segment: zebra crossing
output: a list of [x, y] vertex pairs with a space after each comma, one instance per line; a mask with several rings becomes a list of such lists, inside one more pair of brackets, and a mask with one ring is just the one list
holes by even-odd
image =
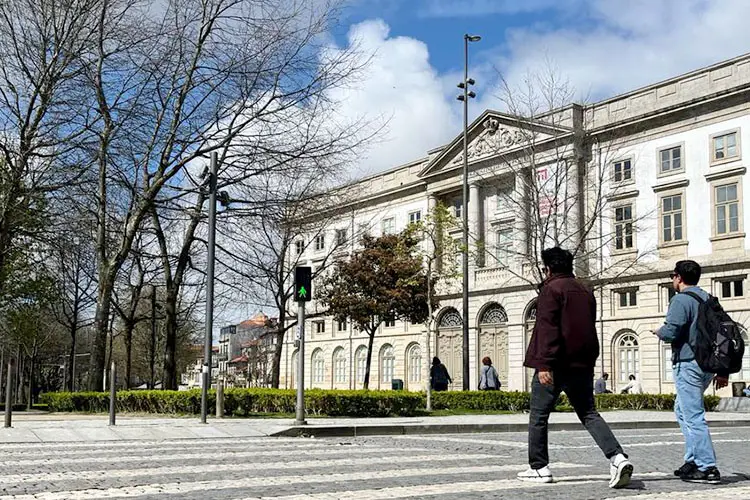
[[[672, 431], [647, 431], [622, 437], [627, 451], [630, 446], [636, 469], [631, 489], [608, 490], [608, 466], [597, 451], [583, 442], [584, 432], [555, 433], [551, 437], [552, 466], [556, 481], [551, 484], [520, 483], [514, 475], [525, 466], [525, 434], [492, 434], [373, 437], [345, 439], [266, 438], [205, 439], [119, 442], [0, 444], [0, 500], [82, 500], [106, 498], [155, 498], [253, 500], [257, 499], [300, 500], [415, 498], [563, 498], [612, 499], [628, 497], [640, 500], [671, 500], [691, 497], [700, 492], [714, 499], [750, 499], [749, 461], [735, 460], [731, 470], [724, 468], [725, 484], [717, 487], [685, 484], [673, 476], [669, 468], [680, 460], [681, 445]], [[729, 436], [716, 436], [718, 453], [727, 456], [743, 454], [750, 430], [742, 429]], [[662, 443], [656, 458], [651, 443]]]

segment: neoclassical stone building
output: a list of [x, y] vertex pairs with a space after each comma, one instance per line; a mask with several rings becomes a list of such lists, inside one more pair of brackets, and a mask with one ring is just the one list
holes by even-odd
[[[296, 244], [294, 259], [316, 268], [333, 247], [344, 256], [357, 247], [357, 234], [396, 232], [421, 219], [440, 201], [450, 207], [457, 219], [468, 218], [472, 244], [470, 263], [470, 387], [476, 387], [481, 357], [492, 357], [506, 389], [527, 390], [530, 375], [521, 362], [534, 324], [538, 249], [555, 241], [576, 250], [578, 273], [589, 278], [599, 301], [600, 371], [610, 372], [610, 388], [617, 391], [632, 373], [639, 377], [646, 392], [673, 392], [669, 346], [661, 344], [650, 331], [661, 325], [671, 294], [668, 275], [677, 259], [692, 258], [704, 266], [702, 285], [718, 296], [731, 315], [742, 324], [750, 322], [747, 276], [750, 268], [744, 212], [750, 213], [750, 197], [743, 196], [750, 140], [750, 54], [593, 104], [564, 106], [531, 120], [487, 110], [469, 126], [469, 210], [461, 214], [463, 148], [462, 136], [412, 162], [357, 182], [355, 195], [343, 195], [335, 225]], [[453, 388], [462, 388], [462, 320], [460, 280], [441, 288], [441, 306], [427, 355], [425, 326], [395, 321], [385, 323], [375, 339], [370, 388], [390, 389], [392, 379], [402, 379], [407, 390], [423, 390], [431, 355], [439, 355], [454, 378]], [[305, 386], [346, 389], [362, 387], [367, 338], [346, 322], [335, 322], [311, 302], [307, 330]], [[296, 350], [291, 335], [283, 349], [282, 386], [295, 387]], [[750, 351], [745, 369], [733, 379], [750, 383]], [[445, 229], [449, 235], [461, 238], [459, 226]]]

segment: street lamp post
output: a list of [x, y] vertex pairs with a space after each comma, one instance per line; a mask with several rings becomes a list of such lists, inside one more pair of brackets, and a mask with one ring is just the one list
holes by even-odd
[[204, 353], [203, 378], [201, 401], [201, 423], [207, 423], [208, 403], [208, 390], [211, 380], [213, 313], [214, 285], [214, 263], [216, 210], [218, 163], [218, 154], [214, 151], [211, 155], [211, 167], [209, 177], [209, 217], [207, 263], [206, 310], [206, 323]]
[[463, 182], [462, 205], [463, 238], [462, 247], [463, 257], [462, 280], [463, 317], [462, 326], [463, 347], [462, 351], [463, 365], [463, 390], [469, 390], [469, 379], [470, 375], [469, 362], [469, 298], [468, 294], [469, 284], [469, 240], [468, 207], [469, 190], [468, 177], [468, 99], [477, 97], [474, 91], [469, 91], [469, 86], [475, 84], [474, 80], [468, 77], [468, 43], [481, 40], [481, 36], [464, 34], [464, 80], [457, 86], [463, 90], [463, 94], [459, 95], [457, 99], [463, 102]]

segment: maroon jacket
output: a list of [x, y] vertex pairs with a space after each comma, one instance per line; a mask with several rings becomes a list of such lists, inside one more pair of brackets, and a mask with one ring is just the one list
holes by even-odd
[[524, 366], [542, 370], [593, 369], [599, 354], [599, 344], [596, 331], [596, 301], [592, 292], [572, 275], [552, 275], [544, 282], [537, 301], [536, 324], [526, 354]]

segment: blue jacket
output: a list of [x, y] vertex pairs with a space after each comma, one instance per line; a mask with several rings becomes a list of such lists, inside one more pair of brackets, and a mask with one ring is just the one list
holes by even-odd
[[709, 294], [697, 286], [687, 288], [683, 293], [677, 294], [671, 299], [664, 324], [656, 333], [661, 340], [672, 345], [672, 363], [676, 363], [696, 359], [690, 345], [694, 345], [697, 337], [697, 328], [696, 323], [699, 306], [699, 302], [684, 292], [693, 292], [704, 299], [708, 299]]

